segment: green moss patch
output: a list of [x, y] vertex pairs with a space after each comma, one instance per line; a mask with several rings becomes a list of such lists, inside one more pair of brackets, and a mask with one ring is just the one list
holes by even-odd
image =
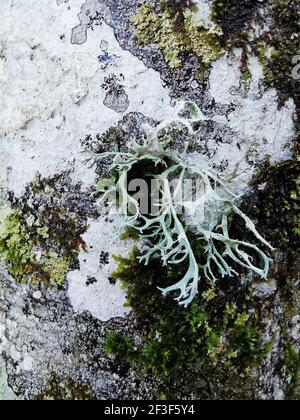
[[145, 345], [136, 345], [130, 337], [122, 336], [113, 332], [108, 335], [105, 348], [108, 353], [114, 354], [119, 363], [128, 363], [161, 379], [163, 384], [159, 392], [169, 398], [195, 396], [208, 399], [253, 397], [254, 389], [251, 375], [262, 361], [270, 348], [263, 342], [259, 322], [259, 308], [250, 312], [250, 289], [246, 286], [241, 286], [239, 282], [221, 282], [217, 288], [203, 284], [199, 296], [188, 309], [182, 309], [170, 298], [163, 298], [156, 287], [174, 280], [180, 275], [180, 268], [162, 268], [159, 261], [152, 261], [146, 268], [138, 262], [139, 251], [136, 247], [128, 259], [116, 257], [119, 265], [114, 275], [128, 289], [128, 304], [132, 307], [141, 328], [145, 333]]
[[21, 199], [11, 198], [11, 204], [3, 203], [0, 212], [0, 261], [7, 270], [17, 281], [36, 284], [43, 283], [48, 285], [53, 284], [62, 286], [67, 273], [76, 261], [80, 249], [85, 246], [81, 236], [86, 231], [87, 225], [86, 219], [81, 217], [76, 210], [76, 202], [64, 201], [65, 189], [59, 183], [59, 178], [45, 179], [37, 178]]
[[298, 0], [266, 0], [264, 3], [265, 13], [269, 18], [269, 27], [264, 30], [258, 37], [250, 23], [254, 22], [263, 28], [264, 20], [259, 13], [259, 8], [262, 3], [258, 0], [231, 0], [227, 1], [213, 0], [212, 7], [212, 16], [217, 24], [222, 28], [223, 32], [221, 39], [221, 43], [228, 51], [233, 47], [239, 47], [243, 49], [242, 60], [242, 66], [243, 78], [247, 79], [251, 77], [247, 65], [247, 61], [250, 53], [257, 56], [263, 66], [264, 72], [264, 78], [266, 86], [276, 88], [279, 95], [280, 104], [283, 104], [289, 97], [293, 97], [299, 110], [299, 89], [298, 82], [293, 77], [293, 69], [295, 65], [294, 57], [299, 55], [300, 43], [298, 35], [300, 30], [300, 5]]
[[271, 15], [273, 22], [270, 29], [270, 36], [264, 41], [265, 45], [272, 47], [273, 51], [270, 57], [261, 56], [261, 61], [264, 67], [265, 81], [270, 87], [275, 87], [279, 93], [282, 103], [288, 98], [292, 96], [299, 107], [299, 89], [298, 82], [293, 77], [293, 69], [294, 65], [293, 58], [299, 54], [300, 46], [300, 41], [297, 35], [300, 31], [300, 5], [298, 0], [268, 0]]
[[33, 400], [42, 401], [76, 401], [97, 400], [92, 390], [89, 386], [84, 383], [80, 381], [76, 381], [71, 378], [60, 379], [56, 375], [52, 375], [52, 377], [48, 384], [45, 388], [40, 395], [33, 397]]

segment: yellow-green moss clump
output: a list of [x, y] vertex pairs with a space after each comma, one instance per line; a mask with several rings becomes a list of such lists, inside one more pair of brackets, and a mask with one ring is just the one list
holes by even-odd
[[181, 67], [182, 63], [182, 55], [185, 53], [191, 53], [196, 56], [207, 66], [220, 57], [223, 52], [219, 42], [218, 31], [216, 27], [210, 28], [200, 19], [198, 7], [174, 10], [170, 7], [162, 7], [161, 12], [156, 12], [155, 7], [151, 4], [147, 3], [143, 3], [137, 10], [135, 15], [132, 17], [132, 21], [136, 28], [137, 32], [137, 37], [140, 43], [145, 45], [154, 44], [160, 48], [169, 67], [173, 69]]
[[68, 273], [70, 264], [72, 262], [65, 257], [59, 257], [55, 252], [51, 252], [47, 255], [47, 259], [45, 261], [45, 269], [47, 270], [55, 284], [59, 285], [57, 286], [62, 286], [63, 283], [66, 275]]
[[7, 194], [0, 189], [0, 264], [16, 281], [34, 284], [41, 284], [62, 286], [70, 267], [78, 264], [78, 255], [81, 249], [85, 249], [85, 244], [82, 238], [87, 229], [87, 216], [82, 209], [88, 207], [89, 203], [84, 197], [83, 202], [79, 204], [80, 198], [80, 185], [69, 185], [70, 179], [64, 174], [60, 174], [53, 177], [44, 179], [39, 175], [28, 187], [22, 197], [18, 198], [11, 194], [8, 200]]
[[69, 268], [70, 262], [67, 258], [58, 256], [55, 252], [42, 253], [37, 247], [40, 237], [44, 238], [46, 234], [47, 228], [37, 228], [35, 237], [33, 239], [29, 233], [28, 225], [22, 213], [19, 209], [10, 209], [7, 205], [0, 210], [0, 262], [17, 281], [27, 282], [31, 281], [33, 284], [42, 283], [62, 285], [66, 274]]
[[7, 267], [10, 274], [16, 278], [23, 277], [28, 278], [29, 273], [33, 272], [33, 266], [35, 263], [33, 247], [32, 243], [30, 243], [29, 238], [21, 222], [21, 213], [16, 210], [10, 210], [6, 207], [0, 211], [0, 261]]

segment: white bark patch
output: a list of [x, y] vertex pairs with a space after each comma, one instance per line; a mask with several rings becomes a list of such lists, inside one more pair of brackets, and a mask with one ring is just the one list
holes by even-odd
[[[289, 99], [280, 109], [276, 89], [265, 89], [263, 82], [263, 74], [262, 67], [257, 58], [253, 57], [249, 59], [248, 65], [252, 78], [247, 87], [241, 80], [241, 72], [238, 65], [238, 61], [226, 55], [213, 64], [209, 80], [210, 92], [215, 101], [221, 105], [233, 108], [225, 115], [214, 114], [213, 120], [231, 129], [237, 134], [231, 145], [224, 143], [219, 145], [211, 162], [218, 164], [223, 160], [229, 162], [225, 172], [230, 176], [234, 171], [237, 176], [232, 182], [232, 188], [238, 193], [243, 193], [247, 188], [248, 183], [255, 172], [256, 165], [268, 157], [275, 163], [292, 157], [292, 142], [295, 135], [295, 126], [294, 122], [295, 106], [293, 99]], [[238, 141], [238, 148], [236, 143]]]
[[[118, 218], [118, 221], [113, 224], [106, 222], [103, 217], [97, 221], [90, 221], [90, 227], [87, 233], [83, 237], [88, 247], [88, 252], [82, 251], [80, 255], [80, 270], [69, 273], [68, 278], [69, 287], [68, 294], [72, 305], [75, 311], [81, 313], [85, 311], [89, 312], [96, 318], [102, 321], [106, 321], [111, 318], [124, 316], [130, 311], [124, 307], [125, 301], [125, 291], [121, 289], [119, 282], [112, 284], [110, 277], [117, 265], [113, 258], [114, 255], [118, 255], [127, 256], [133, 245], [130, 241], [119, 241], [119, 230], [122, 220]], [[100, 256], [104, 253], [108, 253], [109, 259], [107, 264], [100, 262]], [[93, 279], [92, 285], [87, 283]]]
[[[21, 194], [26, 186], [35, 176], [38, 171], [44, 176], [50, 176], [65, 170], [72, 170], [75, 181], [81, 181], [86, 188], [94, 183], [94, 172], [87, 169], [82, 160], [80, 140], [88, 134], [94, 135], [102, 132], [118, 122], [125, 113], [139, 111], [152, 118], [162, 118], [169, 115], [171, 109], [168, 89], [163, 86], [159, 74], [148, 68], [128, 51], [123, 51], [114, 37], [113, 30], [105, 24], [96, 28], [85, 44], [80, 46], [70, 44], [70, 36], [82, 2], [76, 0], [71, 3], [60, 2], [59, 8], [54, 0], [49, 7], [32, 0], [24, 2], [16, 0], [11, 8], [6, 3], [2, 11], [3, 23], [0, 28], [0, 72], [0, 147], [1, 153], [0, 164], [0, 182], [2, 186], [11, 189], [17, 194]], [[112, 73], [124, 76], [124, 89], [130, 105], [120, 113], [108, 108], [104, 104], [106, 93], [101, 87], [105, 78]], [[114, 62], [103, 69], [98, 58], [102, 52], [100, 46], [103, 40], [109, 44], [109, 52], [114, 58]]]

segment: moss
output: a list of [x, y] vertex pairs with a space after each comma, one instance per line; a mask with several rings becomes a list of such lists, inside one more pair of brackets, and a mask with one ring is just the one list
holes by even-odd
[[251, 21], [254, 17], [257, 9], [260, 4], [260, 0], [212, 0], [212, 17], [222, 28], [223, 33], [222, 42], [224, 45], [228, 44], [228, 39], [236, 45], [241, 42], [244, 34], [248, 38], [247, 30]]
[[300, 400], [300, 354], [295, 345], [291, 341], [285, 333], [284, 355], [284, 359], [287, 372], [291, 378], [288, 388], [285, 395], [285, 399], [290, 400]]
[[87, 224], [81, 222], [79, 216], [77, 221], [72, 215], [77, 215], [72, 212], [64, 205], [61, 191], [66, 191], [58, 185], [58, 179], [43, 180], [38, 177], [32, 185], [28, 187], [26, 194], [19, 199], [11, 198], [12, 206], [3, 200], [0, 209], [0, 260], [10, 274], [19, 282], [30, 282], [34, 284], [42, 284], [62, 286], [66, 275], [72, 264], [75, 264], [80, 248], [85, 246], [80, 235], [86, 231]]
[[132, 342], [130, 337], [121, 337], [118, 333], [114, 332], [109, 332], [107, 335], [104, 347], [105, 352], [109, 354], [113, 354], [118, 361], [126, 360], [127, 361], [132, 361], [134, 358], [134, 352]]
[[[281, 315], [279, 323], [284, 355], [283, 359], [280, 363], [284, 376], [289, 375], [292, 381], [287, 381], [286, 399], [300, 399], [300, 387], [299, 366], [300, 358], [295, 341], [288, 336], [291, 318], [299, 315], [300, 308], [299, 277], [300, 243], [297, 231], [297, 225], [299, 221], [300, 197], [300, 163], [296, 159], [272, 165], [267, 164], [252, 183], [253, 191], [244, 201], [244, 211], [248, 211], [252, 218], [256, 220], [263, 232], [265, 237], [270, 240], [277, 250], [273, 265], [274, 269], [272, 275], [277, 287], [276, 306], [280, 301], [280, 309]], [[278, 359], [281, 354], [278, 350]]]
[[17, 279], [21, 279], [24, 281], [28, 281], [30, 275], [42, 267], [37, 262], [35, 258], [34, 249], [33, 245], [26, 231], [22, 214], [19, 210], [12, 210], [8, 213], [2, 214], [4, 217], [1, 221], [0, 248], [1, 261], [7, 267], [10, 274]]
[[296, 220], [296, 224], [294, 228], [293, 229], [293, 233], [296, 235], [300, 236], [300, 212], [297, 216]]
[[[300, 48], [299, 38], [295, 35], [299, 33], [300, 27], [300, 6], [298, 0], [266, 0], [265, 5], [265, 10], [268, 15], [270, 23], [268, 31], [264, 31], [258, 36], [254, 33], [250, 23], [255, 19], [257, 24], [262, 20], [258, 11], [261, 3], [259, 0], [231, 0], [225, 1], [213, 0], [212, 5], [212, 16], [217, 24], [222, 28], [223, 34], [221, 38], [221, 43], [227, 50], [231, 47], [239, 47], [243, 49], [246, 61], [243, 64], [243, 77], [248, 79], [250, 75], [246, 65], [250, 49], [258, 57], [263, 67], [265, 84], [269, 87], [277, 89], [281, 105], [286, 101], [286, 99], [292, 96], [296, 103], [299, 111], [299, 98], [297, 82], [293, 77], [293, 69], [294, 65], [293, 58], [298, 55]], [[266, 53], [270, 50], [270, 54]]]
[[[141, 265], [138, 259], [140, 252], [136, 246], [128, 258], [114, 257], [119, 264], [113, 276], [119, 280], [127, 291], [127, 301], [138, 321], [139, 330], [144, 332], [144, 345], [136, 343], [133, 338], [112, 333], [108, 335], [105, 347], [106, 351], [116, 356], [117, 363], [129, 363], [145, 373], [149, 373], [160, 378], [163, 386], [158, 391], [169, 398], [197, 396], [202, 399], [236, 399], [255, 398], [258, 372], [262, 367], [266, 356], [271, 350], [273, 342], [266, 343], [263, 333], [264, 327], [260, 322], [265, 319], [267, 310], [254, 297], [250, 284], [240, 282], [240, 278], [220, 279], [216, 287], [207, 284], [203, 278], [200, 284], [199, 294], [188, 309], [179, 308], [173, 301], [173, 296], [162, 297], [156, 286], [164, 287], [179, 280], [187, 267], [176, 265], [162, 267], [160, 261], [152, 259], [147, 266]], [[283, 211], [280, 200], [289, 200], [288, 205], [296, 204], [298, 199], [297, 178], [298, 162], [287, 162], [280, 168], [269, 168], [272, 175], [266, 170], [261, 176], [261, 183], [267, 182], [266, 190], [262, 190], [260, 181], [253, 197], [249, 197], [250, 212], [260, 221], [262, 232], [267, 225], [268, 230], [266, 235], [269, 239], [271, 231], [276, 237], [275, 245], [283, 240], [278, 235], [282, 234], [278, 226], [278, 232], [273, 230], [271, 210], [278, 207], [279, 212]], [[204, 265], [206, 257], [202, 243], [191, 234], [187, 233], [192, 246], [195, 251], [197, 261]], [[233, 218], [231, 228], [240, 233], [240, 238], [245, 238], [245, 225], [239, 226]], [[149, 171], [144, 166], [138, 166], [134, 175], [139, 178]], [[265, 201], [268, 196], [272, 204], [272, 208], [267, 208]], [[280, 218], [275, 220], [279, 225], [284, 219]], [[290, 216], [285, 215], [290, 223]], [[256, 211], [263, 212], [260, 216]], [[276, 186], [273, 197], [274, 184]], [[287, 186], [282, 182], [286, 180]]]
[[252, 78], [252, 74], [250, 70], [247, 66], [245, 66], [242, 71], [242, 79], [246, 81], [250, 80]]
[[36, 400], [45, 401], [68, 400], [72, 401], [93, 400], [97, 400], [92, 390], [89, 386], [85, 384], [80, 381], [74, 380], [72, 378], [60, 379], [55, 375], [53, 374], [51, 379], [41, 394], [36, 396], [31, 399]]
[[[299, 239], [297, 234], [293, 231], [299, 222], [300, 196], [300, 163], [296, 160], [291, 160], [272, 165], [266, 163], [265, 167], [257, 177], [252, 182], [253, 191], [244, 201], [244, 205], [243, 209], [248, 212], [253, 219], [256, 219], [259, 227], [262, 231], [264, 236], [270, 241], [277, 250], [285, 253], [286, 257], [299, 251]], [[292, 264], [290, 268], [294, 266], [294, 258], [292, 257], [290, 263]]]
[[[39, 239], [39, 245], [46, 250], [55, 252], [70, 260], [74, 260], [80, 248], [85, 248], [85, 245], [81, 238], [87, 228], [86, 218], [82, 217], [76, 207], [81, 205], [77, 196], [72, 196], [72, 193], [68, 193], [68, 189], [75, 192], [77, 187], [69, 186], [64, 186], [60, 176], [56, 176], [52, 178], [44, 179], [40, 177], [36, 179], [31, 193], [30, 193], [16, 204], [20, 205], [25, 213], [29, 213], [34, 215], [35, 221], [32, 229], [33, 237], [37, 231]], [[65, 195], [70, 195], [69, 203]], [[38, 211], [35, 210], [38, 204]], [[30, 205], [31, 201], [35, 204]]]
[[[283, 33], [274, 29], [274, 35], [271, 44], [277, 50], [272, 52], [270, 58], [266, 57], [260, 57], [261, 64], [263, 65], [265, 83], [270, 87], [276, 88], [280, 96], [281, 103], [284, 103], [286, 99], [294, 95], [297, 91], [297, 82], [293, 77], [293, 57], [298, 53], [300, 46], [299, 41], [291, 40], [292, 30], [288, 37]], [[276, 21], [275, 19], [275, 24], [280, 24]]]
[[65, 279], [65, 277], [69, 270], [70, 264], [70, 260], [69, 260], [65, 257], [60, 257], [56, 254], [54, 252], [50, 252], [47, 256], [47, 261], [46, 259], [45, 265], [46, 269], [49, 274], [50, 278], [53, 280], [56, 285], [61, 286], [62, 286]]
[[[261, 0], [211, 0], [211, 16], [212, 22], [209, 26], [198, 18], [198, 8], [193, 1], [186, 1], [167, 0], [163, 2], [144, 2], [138, 8], [132, 20], [136, 28], [138, 41], [144, 45], [154, 44], [160, 48], [169, 66], [174, 69], [181, 67], [185, 54], [193, 54], [199, 58], [203, 66], [199, 72], [199, 81], [203, 83], [207, 73], [205, 68], [227, 51], [232, 51], [235, 47], [243, 49], [241, 64], [242, 80], [249, 81], [252, 75], [247, 65], [250, 54], [257, 56], [263, 67], [265, 85], [278, 91], [280, 105], [283, 105], [288, 98], [292, 97], [296, 103], [298, 115], [300, 115], [300, 109], [298, 81], [294, 79], [293, 72], [295, 65], [294, 58], [299, 55], [300, 45], [298, 34], [300, 30], [300, 6], [298, 0], [264, 0], [264, 18], [260, 12], [262, 4]], [[253, 23], [263, 28], [268, 19], [268, 30], [261, 30], [260, 35], [255, 31]]]
[[134, 229], [129, 227], [125, 227], [125, 228], [119, 238], [121, 240], [137, 240], [139, 239], [139, 235], [137, 231]]
[[[260, 173], [252, 182], [252, 193], [244, 199], [243, 210], [247, 212], [255, 222], [265, 238], [271, 242], [276, 249], [277, 258], [273, 265], [276, 271], [271, 274], [277, 285], [279, 290], [281, 303], [285, 312], [286, 320], [298, 313], [300, 309], [299, 302], [299, 291], [295, 285], [299, 277], [299, 269], [300, 247], [299, 237], [295, 229], [299, 221], [300, 197], [300, 163], [296, 160], [291, 160], [272, 165], [267, 163]], [[235, 223], [235, 227], [243, 230], [242, 226], [238, 227], [238, 223]]]
[[163, 298], [155, 286], [165, 284], [180, 276], [180, 268], [162, 268], [159, 261], [153, 261], [147, 266], [141, 266], [138, 261], [139, 251], [135, 246], [129, 258], [116, 257], [119, 265], [114, 275], [127, 288], [128, 302], [136, 316], [141, 329], [145, 334], [145, 345], [137, 346], [130, 337], [123, 337], [115, 333], [110, 333], [107, 338], [105, 349], [115, 355], [118, 363], [124, 362], [134, 365], [145, 373], [150, 373], [162, 380], [162, 386], [158, 391], [168, 398], [187, 397], [193, 394], [200, 398], [236, 398], [254, 397], [254, 386], [251, 374], [259, 366], [269, 349], [263, 342], [259, 322], [259, 312], [249, 310], [249, 289], [234, 281], [230, 286], [225, 280], [216, 288], [202, 284], [202, 289], [197, 300], [186, 310], [177, 306], [170, 297]]
[[158, 12], [152, 4], [146, 2], [139, 7], [132, 19], [133, 24], [135, 25], [139, 42], [144, 45], [155, 44], [160, 48], [169, 67], [175, 69], [182, 66], [182, 58], [184, 54], [191, 53], [198, 57], [205, 66], [209, 66], [214, 61], [221, 56], [222, 50], [219, 43], [218, 34], [211, 31], [198, 19], [197, 12], [198, 9], [191, 3], [190, 7], [176, 7], [173, 2], [166, 2], [162, 4], [162, 7]]
[[22, 213], [19, 209], [12, 209], [10, 213], [2, 220], [0, 238], [0, 259], [11, 275], [18, 281], [27, 282], [31, 280], [34, 283], [45, 283], [50, 284], [51, 281], [60, 286], [62, 285], [65, 276], [68, 271], [70, 263], [66, 258], [60, 258], [56, 253], [52, 252], [44, 256], [38, 257], [38, 251], [36, 247], [40, 234], [44, 239], [47, 229], [41, 229], [36, 232], [37, 235], [34, 241], [30, 237], [28, 225]]

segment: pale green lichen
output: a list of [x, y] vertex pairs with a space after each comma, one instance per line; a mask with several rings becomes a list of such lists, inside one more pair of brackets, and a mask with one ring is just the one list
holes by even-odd
[[[187, 128], [192, 137], [193, 131], [192, 124], [197, 122], [197, 118], [185, 119], [179, 117], [173, 121], [164, 122], [154, 129], [150, 127], [145, 127], [146, 137], [143, 144], [138, 144], [134, 139], [128, 147], [128, 152], [109, 152], [95, 153], [91, 159], [96, 161], [105, 161], [112, 159], [110, 172], [119, 171], [119, 178], [116, 184], [103, 192], [103, 182], [98, 192], [103, 194], [97, 203], [101, 206], [106, 205], [108, 200], [116, 199], [125, 218], [125, 226], [134, 229], [145, 243], [143, 254], [139, 259], [144, 265], [148, 265], [151, 259], [159, 257], [164, 266], [173, 266], [182, 265], [186, 266], [186, 273], [180, 281], [166, 288], [160, 289], [164, 295], [176, 291], [180, 292], [176, 300], [184, 306], [188, 306], [197, 294], [201, 270], [205, 278], [214, 283], [221, 277], [239, 275], [234, 267], [239, 266], [250, 270], [263, 278], [267, 278], [270, 260], [265, 253], [254, 244], [232, 238], [229, 232], [229, 219], [233, 216], [240, 218], [245, 225], [245, 230], [251, 233], [260, 243], [272, 249], [272, 247], [257, 231], [254, 224], [235, 204], [237, 198], [230, 192], [221, 176], [203, 163], [193, 164], [188, 161], [188, 156], [164, 149], [161, 145], [161, 134], [171, 124], [181, 124]], [[138, 200], [134, 195], [130, 195], [127, 188], [128, 177], [137, 164], [144, 167], [153, 166], [152, 173], [147, 169], [147, 176], [156, 180], [158, 186], [159, 194], [155, 201], [156, 213], [143, 214]], [[199, 243], [203, 243], [203, 247], [206, 261], [201, 264], [196, 258], [184, 224], [177, 211], [178, 206], [183, 208], [185, 220], [192, 220], [195, 216], [203, 213], [203, 218], [198, 220], [194, 232]], [[184, 182], [192, 179], [197, 180], [191, 195], [197, 194], [200, 185], [204, 192], [195, 199], [184, 200], [182, 195]], [[171, 186], [175, 179], [176, 186], [172, 191]], [[161, 168], [160, 173], [154, 173], [157, 167]], [[178, 109], [178, 115], [182, 114], [182, 109]]]
[[214, 28], [208, 28], [206, 24], [198, 17], [198, 7], [178, 11], [174, 13], [167, 7], [163, 8], [161, 12], [156, 12], [155, 7], [151, 4], [146, 2], [139, 7], [132, 19], [133, 24], [135, 25], [139, 42], [144, 45], [155, 44], [160, 48], [169, 67], [173, 69], [181, 67], [182, 63], [182, 55], [185, 53], [191, 53], [195, 55], [207, 66], [220, 57], [223, 52], [219, 42], [218, 33], [218, 29]]

